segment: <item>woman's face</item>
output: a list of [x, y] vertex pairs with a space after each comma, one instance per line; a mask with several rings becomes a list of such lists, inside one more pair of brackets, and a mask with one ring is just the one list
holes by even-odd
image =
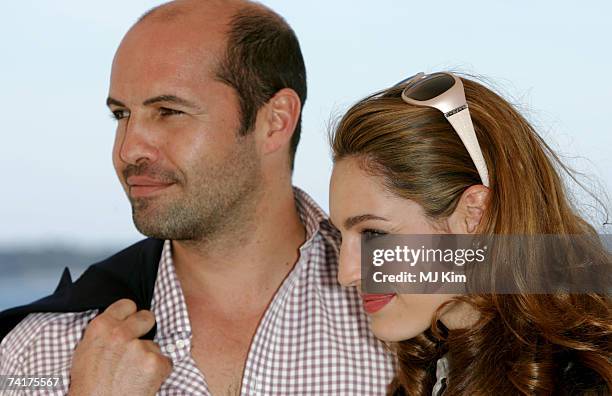
[[[394, 196], [383, 188], [380, 178], [368, 174], [360, 168], [358, 160], [350, 158], [337, 161], [333, 170], [330, 187], [330, 213], [333, 224], [341, 231], [342, 241], [340, 252], [338, 280], [343, 286], [353, 286], [357, 288], [364, 302], [364, 308], [371, 318], [371, 329], [378, 338], [387, 341], [398, 341], [412, 338], [429, 328], [434, 313], [441, 304], [451, 299], [455, 295], [443, 294], [394, 294], [381, 301], [374, 301], [361, 293], [360, 243], [362, 234], [376, 233], [391, 234], [432, 234], [447, 233], [445, 224], [434, 224], [426, 218], [422, 207], [413, 201]], [[450, 318], [454, 315], [452, 307], [442, 314], [441, 321], [446, 324], [445, 318]]]

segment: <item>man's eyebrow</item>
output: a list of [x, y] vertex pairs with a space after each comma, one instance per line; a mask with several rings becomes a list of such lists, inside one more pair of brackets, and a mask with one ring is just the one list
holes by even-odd
[[[197, 105], [185, 99], [178, 97], [174, 95], [161, 95], [145, 100], [143, 103], [144, 106], [151, 105], [156, 103], [165, 102], [174, 103], [182, 106], [189, 107], [195, 109], [200, 109]], [[107, 107], [113, 105], [119, 107], [128, 107], [120, 101], [109, 96], [106, 101]]]
[[174, 95], [161, 95], [145, 100], [142, 104], [145, 106], [161, 102], [165, 102], [174, 103], [186, 107], [196, 109], [200, 108], [197, 105], [185, 99], [178, 97]]
[[106, 101], [106, 105], [109, 107], [112, 105], [119, 107], [126, 107], [123, 103], [109, 96]]
[[361, 214], [363, 215], [354, 216], [347, 218], [344, 222], [344, 226], [347, 230], [360, 223], [369, 220], [376, 220], [389, 221], [385, 218], [381, 217], [370, 214]]

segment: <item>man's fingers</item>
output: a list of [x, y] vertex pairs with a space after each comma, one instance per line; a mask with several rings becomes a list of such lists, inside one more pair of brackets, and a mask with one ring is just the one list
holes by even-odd
[[168, 357], [162, 354], [159, 345], [149, 340], [135, 340], [130, 345], [131, 353], [139, 358], [137, 365], [142, 372], [148, 377], [156, 379], [154, 388], [157, 390], [161, 384], [172, 372], [173, 366], [172, 360]]
[[152, 394], [156, 393], [159, 389], [161, 385], [172, 372], [173, 368], [172, 360], [166, 356], [156, 353], [149, 352], [144, 355], [139, 363], [140, 369], [146, 378], [150, 378], [151, 382]]
[[131, 338], [131, 334], [128, 334], [121, 329], [121, 325], [126, 318], [135, 313], [137, 308], [135, 303], [128, 299], [121, 299], [110, 305], [104, 312], [93, 319], [91, 323], [87, 327], [85, 333], [84, 340], [103, 340], [110, 335], [114, 337], [124, 337], [126, 340]]
[[138, 338], [144, 335], [152, 328], [155, 323], [155, 319], [153, 313], [147, 310], [141, 310], [137, 312], [127, 317], [127, 318], [121, 325], [121, 331], [126, 334], [127, 338]]
[[132, 300], [126, 299], [120, 299], [114, 303], [109, 306], [104, 312], [105, 315], [108, 315], [114, 319], [121, 321], [125, 320], [129, 316], [135, 313], [137, 309], [136, 304]]

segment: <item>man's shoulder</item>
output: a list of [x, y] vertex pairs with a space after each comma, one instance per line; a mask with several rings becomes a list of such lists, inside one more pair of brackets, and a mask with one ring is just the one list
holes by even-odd
[[324, 238], [327, 244], [338, 252], [341, 240], [341, 235], [339, 231], [332, 225], [328, 218], [320, 222], [320, 232]]
[[307, 235], [316, 231], [323, 237], [323, 242], [333, 250], [337, 251], [340, 243], [340, 232], [329, 222], [329, 217], [310, 195], [298, 187], [293, 186], [298, 212], [303, 223], [306, 229]]
[[313, 241], [315, 245], [315, 249], [311, 251], [310, 260], [314, 259], [318, 265], [319, 271], [326, 273], [330, 272], [331, 276], [335, 277], [339, 258], [341, 241], [339, 232], [326, 219], [320, 223], [318, 232]]
[[87, 310], [89, 311], [60, 313], [50, 312], [29, 314], [14, 328], [7, 334], [0, 344], [0, 354], [1, 360], [10, 359], [20, 365], [28, 365], [40, 359], [44, 360], [46, 356], [57, 356], [59, 351], [67, 351], [71, 352], [73, 348], [80, 339], [87, 325], [97, 314], [98, 310]]
[[19, 354], [35, 340], [45, 335], [67, 335], [76, 331], [82, 330], [97, 314], [98, 310], [89, 310], [81, 312], [73, 312], [57, 313], [53, 312], [37, 313], [32, 313], [27, 316], [3, 339], [2, 344], [3, 351], [11, 353]]
[[[133, 266], [144, 260], [151, 260], [155, 261], [159, 260], [161, 252], [165, 241], [152, 238], [147, 238], [131, 245], [105, 259], [90, 266], [89, 268], [94, 267], [115, 273], [130, 273]], [[127, 269], [125, 264], [129, 264]]]
[[0, 340], [30, 314], [45, 313], [70, 313], [104, 309], [114, 302], [122, 298], [128, 298], [136, 302], [140, 309], [148, 309], [152, 296], [154, 284], [157, 274], [157, 266], [160, 258], [163, 245], [163, 241], [154, 239], [146, 239], [127, 248], [103, 261], [90, 266], [77, 281], [72, 282], [69, 272], [66, 268], [54, 293], [32, 303], [0, 312]]

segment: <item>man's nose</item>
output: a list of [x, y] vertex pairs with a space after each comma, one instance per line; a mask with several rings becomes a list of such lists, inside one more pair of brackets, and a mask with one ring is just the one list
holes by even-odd
[[130, 116], [125, 129], [119, 153], [121, 160], [126, 163], [135, 165], [139, 161], [145, 160], [149, 162], [154, 162], [158, 159], [159, 153], [159, 148], [151, 128], [145, 121], [134, 116]]
[[338, 275], [338, 281], [341, 285], [347, 287], [356, 286], [360, 285], [361, 277], [360, 250], [358, 246], [344, 245], [346, 246], [341, 246], [340, 251]]

